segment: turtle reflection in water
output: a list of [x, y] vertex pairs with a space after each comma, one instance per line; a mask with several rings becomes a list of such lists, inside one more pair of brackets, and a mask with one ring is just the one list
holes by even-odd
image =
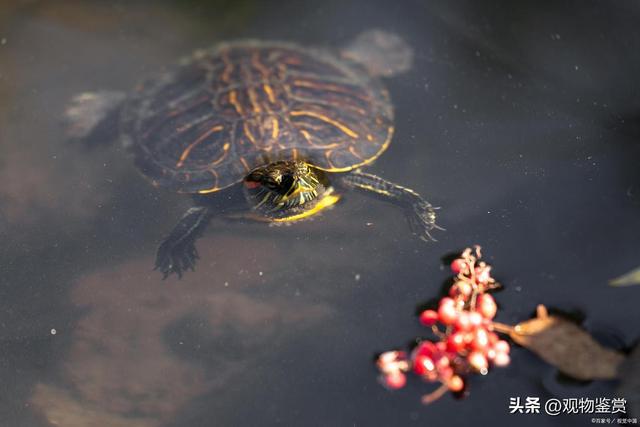
[[335, 54], [324, 50], [304, 48], [292, 43], [260, 41], [241, 41], [221, 44], [210, 50], [198, 51], [168, 71], [143, 83], [130, 95], [107, 91], [78, 95], [66, 112], [72, 137], [86, 140], [97, 136], [97, 130], [120, 128], [122, 141], [133, 151], [137, 168], [156, 186], [193, 195], [194, 203], [159, 246], [155, 265], [165, 276], [192, 268], [198, 258], [195, 243], [213, 215], [246, 213], [251, 217], [271, 222], [295, 221], [311, 216], [336, 203], [344, 190], [355, 189], [395, 203], [404, 209], [414, 233], [424, 240], [433, 240], [430, 233], [436, 227], [434, 208], [415, 191], [359, 169], [375, 160], [388, 147], [394, 130], [393, 110], [388, 93], [379, 80], [408, 69], [412, 58], [412, 51], [398, 36], [374, 29], [362, 34], [343, 50]]

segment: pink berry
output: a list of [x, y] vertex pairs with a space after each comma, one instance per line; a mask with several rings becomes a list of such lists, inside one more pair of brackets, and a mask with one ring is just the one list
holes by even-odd
[[459, 280], [453, 284], [449, 291], [449, 295], [453, 298], [461, 298], [465, 300], [472, 294], [473, 290], [472, 285], [465, 281]]
[[458, 274], [468, 269], [466, 261], [463, 259], [459, 258], [454, 260], [451, 264], [451, 270], [456, 274]]
[[420, 314], [419, 319], [421, 323], [425, 326], [431, 326], [433, 325], [437, 322], [438, 318], [438, 313], [434, 310], [425, 310]]
[[460, 311], [455, 322], [455, 326], [457, 330], [463, 331], [467, 331], [471, 329], [472, 327], [470, 319], [470, 313], [467, 311]]
[[491, 295], [487, 294], [482, 294], [477, 297], [476, 306], [478, 311], [484, 318], [488, 319], [492, 319], [495, 317], [497, 310], [497, 306], [494, 299]]
[[450, 391], [454, 392], [458, 392], [463, 390], [464, 388], [464, 382], [462, 378], [458, 375], [454, 375], [448, 380], [447, 385]]
[[476, 328], [481, 326], [484, 322], [484, 320], [483, 316], [479, 312], [473, 311], [474, 312], [469, 312], [469, 321], [472, 328]]
[[509, 365], [510, 361], [510, 357], [507, 353], [501, 352], [496, 352], [496, 353], [492, 361], [495, 366], [502, 367]]
[[503, 340], [499, 340], [493, 344], [493, 349], [497, 352], [507, 354], [509, 354], [510, 350], [510, 346], [507, 341]]
[[447, 305], [455, 306], [455, 300], [449, 297], [444, 297], [440, 300], [439, 305], [440, 306]]
[[445, 296], [440, 302], [438, 310], [438, 315], [440, 322], [446, 325], [452, 324], [457, 319], [458, 315], [454, 300]]
[[473, 289], [472, 285], [465, 281], [459, 281], [453, 286], [456, 286], [460, 295], [462, 295], [465, 297], [467, 297], [471, 295], [473, 291]]
[[390, 389], [399, 389], [403, 387], [406, 383], [406, 376], [401, 372], [398, 372], [389, 374], [384, 377], [384, 382], [386, 386]]
[[451, 365], [450, 364], [450, 360], [448, 356], [443, 354], [442, 354], [438, 356], [440, 357], [435, 358], [434, 361], [437, 369], [439, 369], [442, 367]]
[[489, 361], [493, 361], [496, 355], [496, 351], [492, 348], [488, 348], [486, 351], [486, 356]]
[[473, 340], [471, 344], [473, 349], [480, 351], [484, 351], [490, 346], [489, 340], [489, 336], [487, 330], [483, 328], [478, 328], [474, 334]]
[[439, 379], [444, 382], [446, 382], [454, 375], [454, 371], [452, 367], [448, 366], [444, 366], [438, 370]]
[[480, 284], [487, 284], [490, 280], [491, 278], [490, 273], [491, 267], [487, 266], [483, 267], [476, 267], [475, 269], [476, 281]]
[[467, 356], [467, 360], [471, 367], [483, 375], [485, 375], [488, 371], [488, 361], [486, 357], [482, 352], [478, 351], [473, 351]]
[[381, 365], [385, 365], [385, 366], [396, 362], [405, 358], [404, 352], [396, 351], [388, 351], [381, 354], [378, 359], [378, 363]]
[[489, 332], [489, 341], [491, 345], [493, 345], [499, 341], [500, 341], [500, 339], [498, 335], [494, 332]]

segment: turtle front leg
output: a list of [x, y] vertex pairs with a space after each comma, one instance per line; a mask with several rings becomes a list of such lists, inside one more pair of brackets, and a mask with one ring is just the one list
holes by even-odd
[[421, 239], [425, 241], [436, 241], [431, 234], [432, 229], [445, 230], [436, 224], [436, 217], [435, 208], [415, 191], [388, 181], [375, 175], [357, 171], [353, 171], [346, 175], [342, 179], [342, 184], [349, 188], [359, 190], [365, 193], [375, 195], [386, 201], [396, 204], [404, 209], [409, 223], [413, 233]]
[[155, 265], [155, 269], [160, 271], [165, 279], [171, 274], [174, 273], [181, 277], [183, 272], [188, 269], [194, 270], [195, 262], [199, 257], [195, 245], [195, 241], [199, 238], [209, 222], [211, 217], [210, 208], [202, 206], [197, 206], [189, 209], [183, 216], [170, 233], [162, 242], [158, 248]]

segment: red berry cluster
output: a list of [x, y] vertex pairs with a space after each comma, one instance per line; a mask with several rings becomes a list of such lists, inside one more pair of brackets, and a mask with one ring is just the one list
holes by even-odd
[[509, 352], [511, 347], [493, 331], [493, 319], [498, 308], [493, 297], [487, 292], [499, 286], [491, 276], [491, 267], [483, 262], [479, 262], [481, 255], [479, 246], [468, 248], [456, 259], [451, 263], [451, 269], [456, 275], [448, 296], [442, 298], [436, 310], [431, 309], [425, 310], [420, 314], [420, 323], [429, 327], [439, 340], [435, 341], [423, 340], [414, 348], [409, 357], [402, 351], [388, 351], [379, 356], [377, 364], [381, 372], [381, 381], [387, 388], [396, 389], [403, 387], [406, 382], [405, 372], [412, 371], [426, 381], [443, 383], [439, 389], [423, 398], [426, 403], [436, 399], [447, 391], [460, 392], [465, 388], [465, 376], [472, 373], [487, 374], [490, 366], [507, 366], [510, 361]]

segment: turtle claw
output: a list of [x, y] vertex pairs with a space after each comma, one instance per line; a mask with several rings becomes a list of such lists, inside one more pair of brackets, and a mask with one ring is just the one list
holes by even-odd
[[415, 202], [412, 206], [412, 210], [408, 214], [409, 223], [411, 227], [413, 234], [417, 235], [422, 241], [429, 242], [438, 242], [431, 234], [431, 231], [435, 229], [443, 231], [446, 229], [436, 224], [436, 217], [435, 208], [430, 204], [423, 200]]
[[181, 279], [183, 274], [186, 270], [194, 271], [196, 262], [199, 257], [198, 253], [193, 241], [185, 242], [174, 244], [170, 239], [166, 239], [161, 244], [157, 252], [155, 266], [154, 270], [160, 271], [163, 276], [163, 280], [167, 278], [172, 274], [176, 274]]

